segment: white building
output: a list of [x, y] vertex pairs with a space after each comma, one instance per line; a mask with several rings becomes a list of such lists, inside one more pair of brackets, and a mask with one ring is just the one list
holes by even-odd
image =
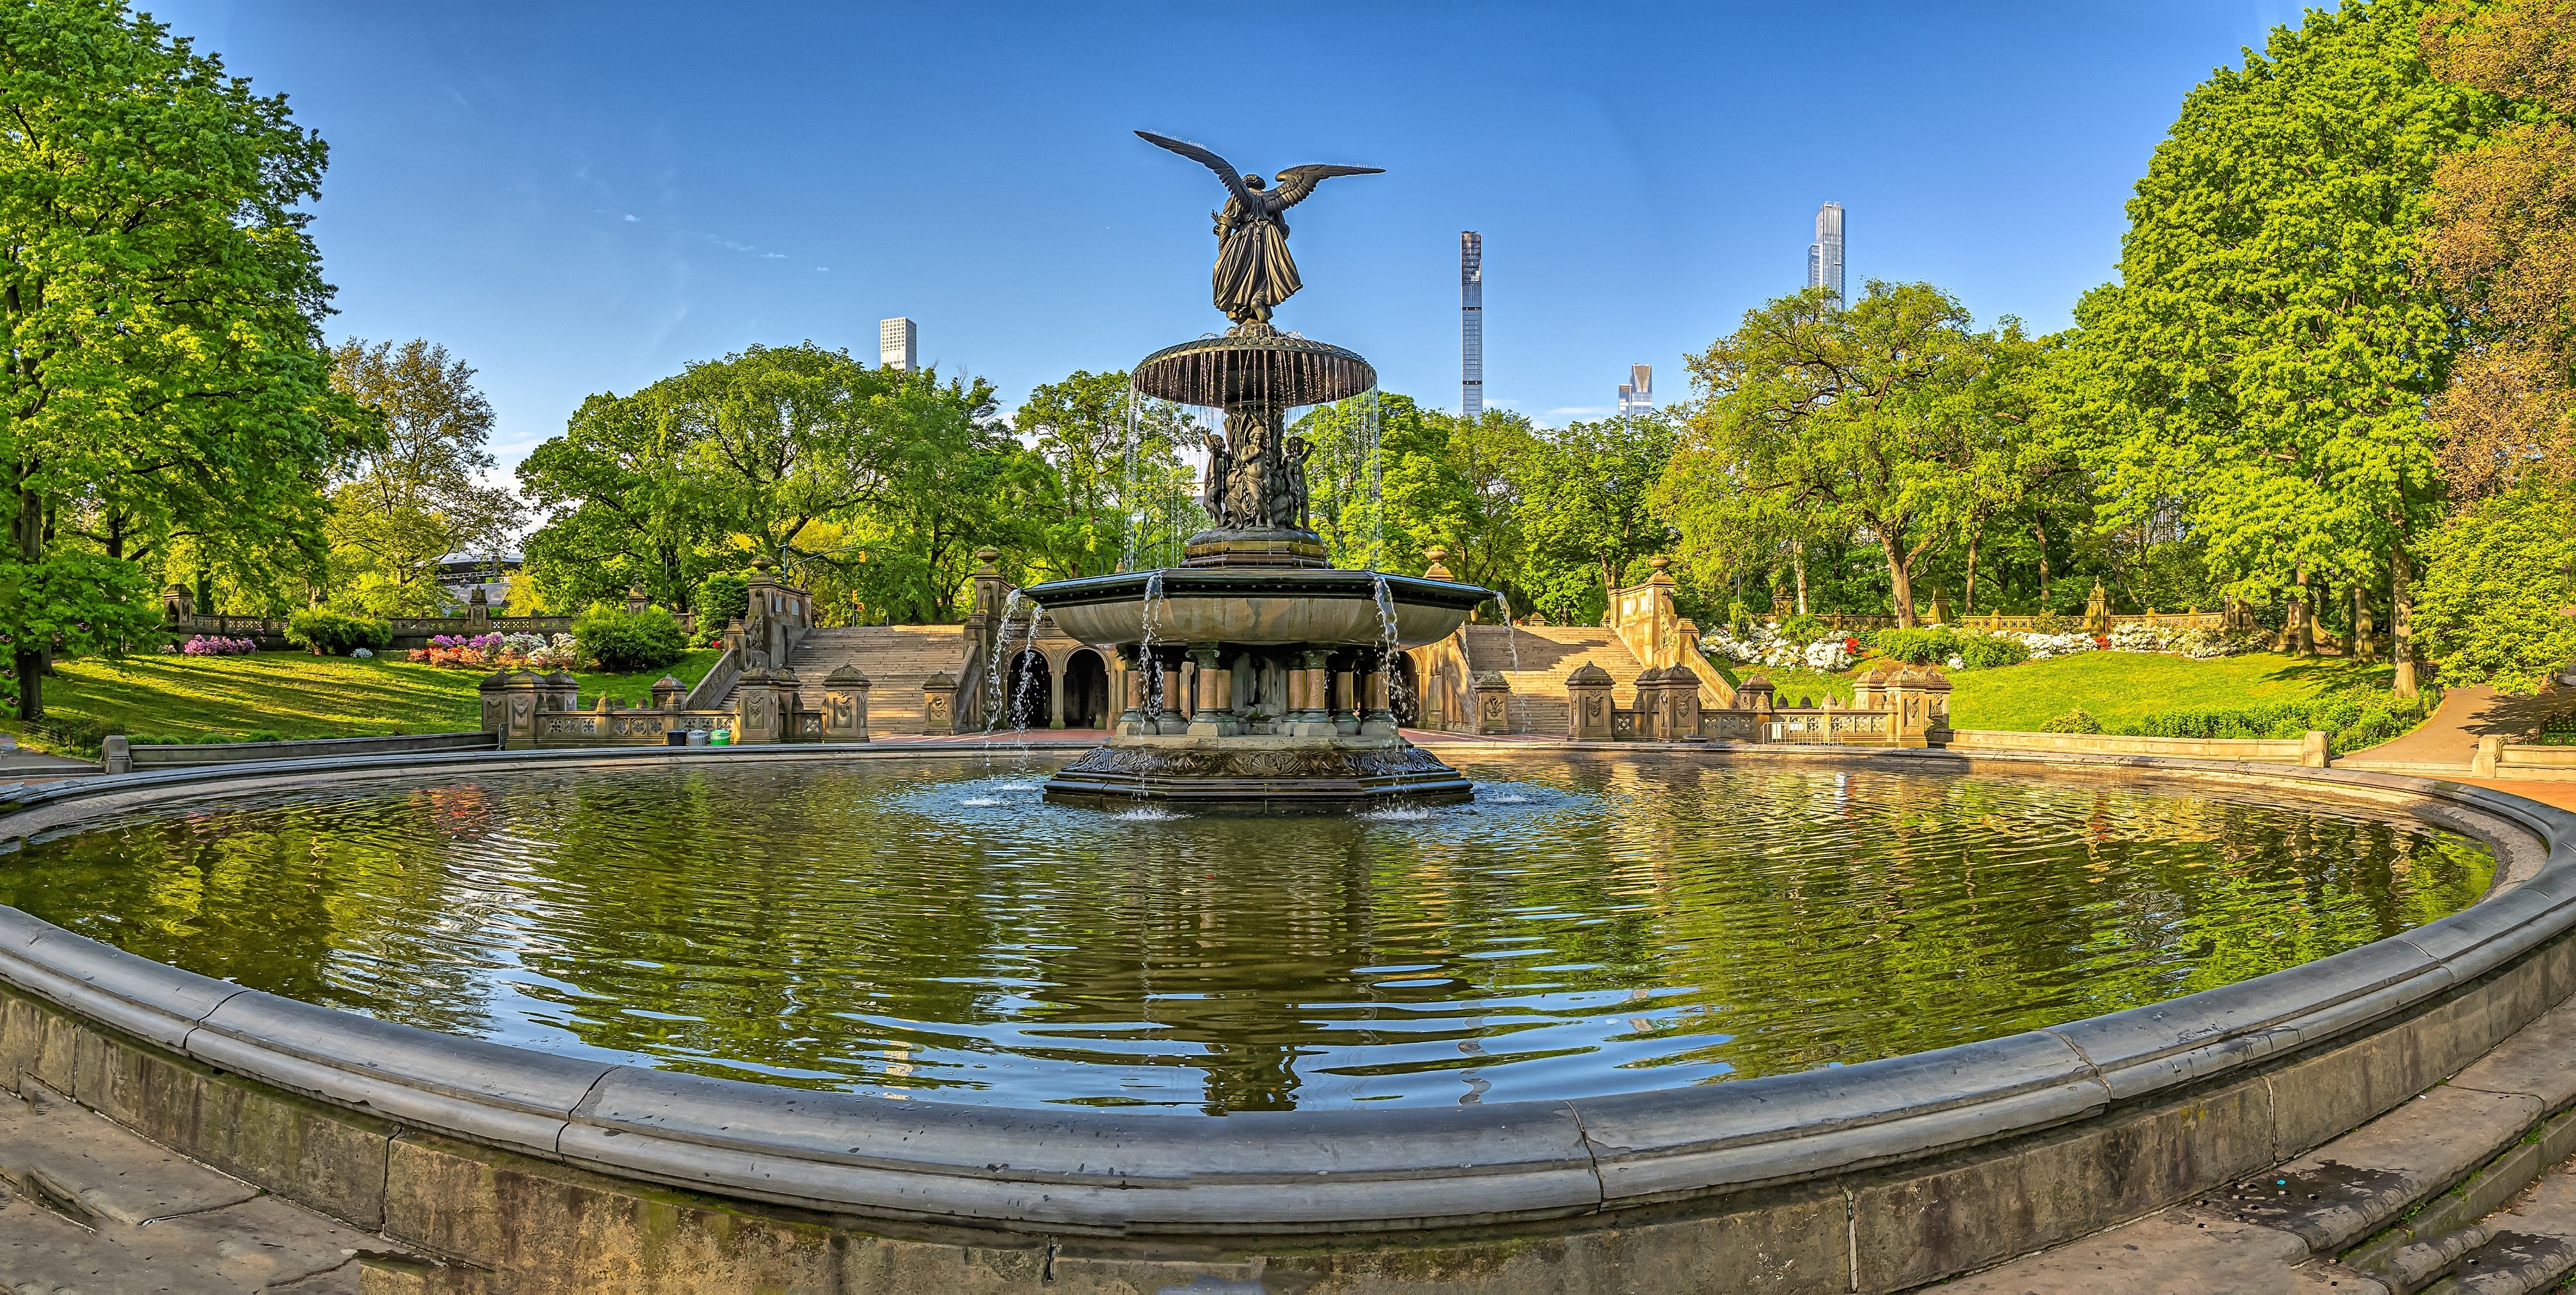
[[1845, 212], [1838, 203], [1828, 202], [1820, 206], [1815, 219], [1815, 240], [1809, 249], [1807, 286], [1828, 288], [1838, 303], [1845, 300]]
[[917, 368], [917, 333], [914, 321], [901, 317], [882, 320], [880, 324], [880, 354], [882, 367], [909, 371]]
[[1632, 382], [1619, 385], [1617, 411], [1620, 416], [1645, 413], [1654, 409], [1651, 393], [1651, 365], [1632, 365]]

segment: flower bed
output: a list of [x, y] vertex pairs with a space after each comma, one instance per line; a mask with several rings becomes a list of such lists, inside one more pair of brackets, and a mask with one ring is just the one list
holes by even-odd
[[557, 634], [550, 638], [532, 633], [490, 634], [475, 636], [434, 636], [426, 648], [409, 650], [406, 660], [442, 668], [483, 671], [504, 670], [532, 670], [542, 672], [572, 669], [579, 664], [580, 654], [571, 634]]
[[252, 654], [258, 650], [256, 642], [252, 639], [194, 635], [182, 645], [165, 645], [162, 651], [193, 656], [227, 656]]

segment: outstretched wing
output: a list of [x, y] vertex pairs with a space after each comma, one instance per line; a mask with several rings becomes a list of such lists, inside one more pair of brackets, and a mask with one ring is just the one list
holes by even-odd
[[1222, 157], [1200, 146], [1143, 131], [1135, 131], [1139, 137], [1158, 146], [1201, 163], [1216, 173], [1234, 197], [1250, 208], [1258, 207], [1242, 181], [1241, 174]]
[[1322, 179], [1337, 176], [1384, 173], [1382, 168], [1329, 165], [1304, 165], [1283, 170], [1277, 174], [1278, 186], [1276, 190], [1282, 208], [1295, 205], [1309, 195]]

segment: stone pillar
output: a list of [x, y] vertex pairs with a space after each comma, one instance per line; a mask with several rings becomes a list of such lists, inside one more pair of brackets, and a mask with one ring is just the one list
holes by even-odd
[[505, 690], [512, 676], [506, 672], [498, 672], [481, 680], [478, 686], [480, 705], [481, 732], [498, 733], [503, 731], [507, 715]]
[[1329, 649], [1300, 648], [1293, 657], [1292, 698], [1296, 708], [1286, 731], [1290, 736], [1304, 738], [1328, 738], [1338, 735], [1335, 717], [1329, 706], [1328, 690], [1330, 654]]
[[1357, 735], [1361, 720], [1359, 702], [1359, 677], [1350, 653], [1343, 653], [1334, 668], [1331, 686], [1334, 700], [1340, 703], [1329, 712], [1335, 733], [1340, 736]]
[[1067, 728], [1065, 698], [1065, 675], [1067, 671], [1051, 661], [1049, 665], [1049, 720], [1047, 726], [1050, 730], [1061, 730]]
[[490, 612], [487, 593], [479, 583], [469, 594], [465, 615], [468, 636], [478, 636], [490, 631]]
[[2084, 619], [2085, 632], [2097, 636], [2104, 636], [2110, 632], [2111, 624], [2106, 593], [2097, 575], [2087, 606]]
[[649, 601], [640, 587], [631, 586], [625, 596], [625, 610], [629, 613], [641, 613], [649, 607]]
[[533, 742], [536, 736], [545, 685], [541, 676], [521, 670], [507, 675], [502, 689], [504, 709], [502, 746], [517, 747]]
[[947, 735], [954, 731], [955, 717], [953, 706], [953, 697], [956, 690], [956, 681], [947, 673], [934, 673], [923, 682], [924, 706], [923, 732], [928, 735]]
[[1610, 741], [1615, 735], [1612, 715], [1614, 678], [1597, 664], [1586, 663], [1569, 674], [1566, 682], [1569, 704], [1568, 739], [1578, 741]]
[[1670, 735], [1666, 740], [1679, 741], [1702, 741], [1698, 678], [1686, 666], [1675, 664], [1666, 670], [1665, 706]]
[[1195, 737], [1232, 737], [1242, 733], [1241, 723], [1233, 711], [1233, 671], [1225, 666], [1221, 646], [1214, 644], [1193, 644], [1187, 653], [1196, 666], [1196, 696], [1186, 733]]
[[109, 775], [130, 773], [133, 768], [130, 739], [122, 734], [110, 734], [101, 739], [102, 771]]
[[867, 713], [867, 695], [872, 682], [853, 665], [845, 664], [830, 672], [824, 679], [824, 701], [823, 738], [830, 742], [865, 742], [869, 740]]
[[1123, 694], [1123, 707], [1112, 722], [1111, 728], [1119, 736], [1133, 736], [1145, 733], [1146, 678], [1141, 650], [1135, 645], [1120, 645], [1115, 649], [1119, 666], [1119, 685]]
[[2301, 761], [2302, 767], [2323, 768], [2328, 767], [2330, 760], [2329, 734], [2325, 731], [2311, 730], [2303, 733]]
[[666, 712], [679, 710], [689, 690], [674, 677], [667, 674], [651, 685], [652, 707]]
[[1931, 604], [1931, 619], [1934, 624], [1946, 625], [1952, 623], [1954, 616], [1953, 610], [1944, 589], [1935, 591]]
[[544, 699], [541, 709], [559, 713], [578, 711], [578, 681], [569, 673], [559, 670], [542, 677]]
[[1364, 702], [1360, 715], [1359, 733], [1363, 736], [1396, 736], [1398, 732], [1397, 720], [1391, 708], [1388, 674], [1381, 668], [1364, 672], [1361, 677]]
[[163, 599], [164, 624], [183, 627], [195, 612], [193, 593], [184, 585], [175, 583], [168, 586]]
[[987, 623], [997, 627], [1005, 602], [1005, 582], [996, 564], [1001, 554], [997, 548], [986, 546], [977, 548], [974, 555], [978, 564], [973, 576], [973, 614], [986, 618]]
[[780, 712], [778, 691], [771, 682], [771, 672], [763, 667], [745, 670], [736, 685], [733, 695], [734, 721], [732, 743], [738, 746], [776, 743], [783, 740], [784, 724]]
[[1475, 731], [1482, 735], [1497, 735], [1510, 733], [1509, 714], [1510, 684], [1500, 671], [1486, 671], [1476, 675], [1473, 684], [1476, 697]]

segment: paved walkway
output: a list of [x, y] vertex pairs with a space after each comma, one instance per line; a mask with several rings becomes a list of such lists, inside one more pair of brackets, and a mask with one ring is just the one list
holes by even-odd
[[2533, 740], [2547, 719], [2570, 704], [2565, 696], [2553, 689], [2531, 696], [2500, 695], [2485, 685], [2446, 689], [2440, 707], [2418, 728], [2392, 741], [2340, 758], [2344, 760], [2467, 764], [2479, 737], [2502, 736], [2510, 743]]
[[0, 1290], [66, 1295], [107, 1295], [128, 1292], [294, 1292], [298, 1295], [358, 1295], [361, 1255], [398, 1255], [399, 1248], [169, 1151], [21, 1076], [21, 1096], [0, 1092]]

